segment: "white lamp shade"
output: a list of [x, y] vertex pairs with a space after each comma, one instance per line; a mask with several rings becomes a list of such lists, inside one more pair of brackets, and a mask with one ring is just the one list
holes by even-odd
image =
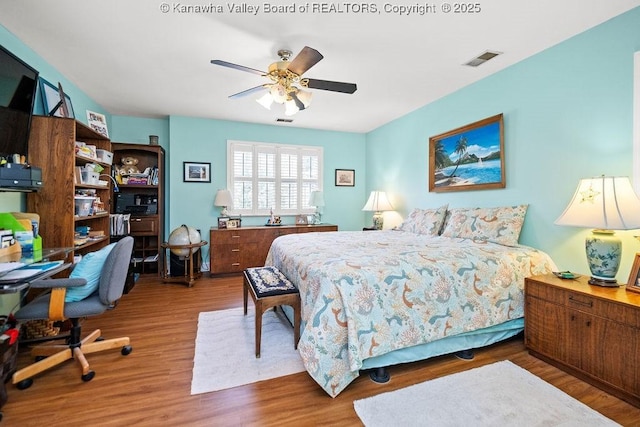
[[229, 190], [225, 189], [223, 190], [217, 190], [217, 192], [214, 201], [214, 206], [219, 206], [228, 207], [232, 205], [232, 198], [231, 193]]
[[309, 204], [310, 206], [321, 207], [325, 206], [325, 203], [322, 191], [312, 191], [310, 197]]
[[296, 95], [298, 99], [302, 102], [306, 110], [311, 104], [312, 94], [313, 93], [309, 91], [299, 90]]
[[273, 96], [268, 92], [261, 97], [256, 100], [258, 103], [268, 110], [270, 110], [271, 106], [273, 102]]
[[628, 177], [608, 177], [602, 176], [593, 178], [581, 179], [574, 195], [571, 201], [562, 214], [554, 223], [558, 225], [562, 225], [609, 230], [626, 230], [640, 228], [640, 200], [633, 189]]
[[290, 99], [285, 102], [285, 114], [286, 116], [290, 116], [294, 115], [300, 110], [293, 99]]
[[371, 191], [369, 198], [365, 205], [362, 209], [364, 211], [372, 211], [377, 212], [394, 210], [394, 208], [389, 201], [385, 192], [381, 191]]

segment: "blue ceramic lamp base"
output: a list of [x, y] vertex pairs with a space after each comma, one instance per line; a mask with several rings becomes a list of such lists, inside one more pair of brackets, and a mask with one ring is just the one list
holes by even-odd
[[618, 287], [619, 285], [615, 278], [620, 265], [622, 242], [611, 230], [593, 230], [593, 234], [586, 238], [585, 246], [587, 258], [592, 275], [588, 284], [607, 287]]

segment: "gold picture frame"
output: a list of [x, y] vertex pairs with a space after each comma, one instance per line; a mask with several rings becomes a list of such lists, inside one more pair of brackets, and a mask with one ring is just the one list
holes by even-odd
[[640, 293], [640, 253], [636, 253], [628, 281], [626, 285], [626, 290], [633, 292]]
[[484, 119], [429, 138], [429, 160], [428, 187], [430, 192], [448, 192], [505, 188], [506, 184], [504, 142], [504, 136], [503, 113]]

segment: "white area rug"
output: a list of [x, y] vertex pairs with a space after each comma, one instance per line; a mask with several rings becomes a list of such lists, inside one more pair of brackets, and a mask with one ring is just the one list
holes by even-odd
[[248, 314], [244, 317], [242, 308], [200, 313], [198, 323], [191, 391], [191, 395], [225, 389], [304, 371], [302, 361], [293, 343], [293, 329], [280, 310], [276, 313], [271, 309], [263, 315], [262, 325], [261, 356], [258, 360], [255, 356], [255, 308], [250, 304]]
[[555, 387], [509, 361], [503, 361], [436, 379], [395, 391], [360, 400], [354, 402], [355, 411], [367, 427], [382, 426], [529, 426], [619, 426], [617, 424]]

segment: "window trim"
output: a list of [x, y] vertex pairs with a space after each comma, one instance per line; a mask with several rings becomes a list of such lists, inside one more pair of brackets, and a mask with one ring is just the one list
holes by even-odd
[[[234, 170], [234, 154], [237, 146], [251, 147], [252, 157], [252, 171], [251, 182], [254, 189], [258, 188], [258, 183], [266, 180], [260, 180], [257, 172], [258, 152], [271, 152], [276, 154], [276, 162], [275, 166], [276, 176], [274, 180], [276, 188], [276, 206], [273, 211], [273, 215], [284, 216], [293, 216], [301, 214], [311, 214], [315, 212], [315, 207], [302, 207], [309, 202], [302, 199], [303, 183], [316, 183], [316, 190], [323, 191], [323, 159], [324, 151], [322, 146], [285, 144], [254, 141], [227, 140], [227, 187], [231, 192], [234, 200], [234, 185], [235, 181]], [[279, 204], [278, 195], [281, 181], [291, 181], [287, 178], [283, 180], [280, 176], [280, 153], [295, 153], [297, 157], [297, 165], [298, 175], [295, 180], [298, 190], [298, 206], [294, 209], [281, 209]], [[263, 216], [271, 214], [270, 210], [258, 209], [258, 193], [254, 190], [252, 194], [252, 209], [238, 209], [234, 207], [229, 209], [230, 215], [255, 216]], [[302, 177], [302, 158], [306, 155], [316, 155], [318, 159], [318, 175], [316, 180]]]

